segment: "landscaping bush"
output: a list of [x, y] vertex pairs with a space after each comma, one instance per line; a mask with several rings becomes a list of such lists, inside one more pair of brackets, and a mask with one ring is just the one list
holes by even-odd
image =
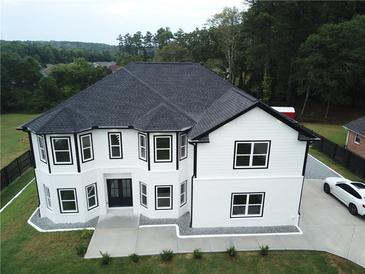
[[82, 231], [81, 235], [81, 239], [86, 240], [86, 239], [90, 239], [92, 237], [93, 233], [93, 231], [91, 230], [86, 230], [86, 229]]
[[84, 243], [80, 243], [75, 247], [77, 255], [82, 256], [84, 256], [86, 252], [87, 248], [87, 245], [83, 244]]
[[130, 255], [129, 256], [132, 262], [137, 263], [139, 260], [139, 255], [138, 255], [135, 253], [134, 253]]
[[163, 250], [160, 254], [161, 259], [164, 261], [171, 261], [174, 255], [173, 251], [169, 249], [167, 250]]
[[203, 255], [202, 251], [200, 250], [202, 249], [196, 249], [193, 251], [193, 255], [195, 259], [202, 259]]
[[260, 255], [265, 256], [267, 256], [269, 251], [269, 246], [267, 245], [263, 246], [260, 246], [260, 252], [259, 250]]
[[235, 247], [234, 246], [232, 246], [230, 247], [226, 250], [226, 252], [230, 257], [235, 257], [237, 252], [236, 251]]
[[109, 265], [111, 263], [111, 259], [110, 254], [106, 252], [104, 253], [100, 251], [99, 251], [102, 257], [101, 260], [101, 265]]

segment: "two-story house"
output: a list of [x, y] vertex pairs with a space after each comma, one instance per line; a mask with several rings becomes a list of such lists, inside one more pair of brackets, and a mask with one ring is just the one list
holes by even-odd
[[108, 76], [31, 121], [23, 125], [22, 130], [28, 131], [35, 160], [35, 170], [40, 203], [40, 215], [58, 223], [85, 222], [95, 217], [112, 212], [120, 214], [141, 214], [149, 218], [177, 218], [190, 211], [192, 227], [217, 227], [297, 225], [308, 144], [317, 138], [294, 121], [284, 116], [200, 65], [191, 63], [131, 63], [119, 71]]

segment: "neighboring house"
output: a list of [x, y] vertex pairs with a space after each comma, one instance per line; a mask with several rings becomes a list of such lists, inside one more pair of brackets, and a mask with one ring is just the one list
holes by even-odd
[[286, 117], [218, 76], [200, 65], [191, 63], [130, 63], [116, 73], [108, 76], [21, 127], [29, 133], [35, 160], [37, 184], [40, 201], [40, 215], [56, 222], [85, 222], [97, 216], [113, 212], [120, 214], [142, 214], [150, 218], [177, 218], [190, 211], [192, 227], [223, 227], [297, 225], [308, 145], [317, 138], [293, 120]]
[[101, 66], [106, 67], [111, 70], [112, 73], [114, 73], [120, 69], [120, 66], [117, 65], [116, 62], [112, 61], [110, 62], [95, 62], [93, 63], [94, 67], [96, 67]]
[[364, 158], [365, 158], [365, 116], [359, 118], [344, 125], [344, 127], [347, 131], [346, 146], [347, 149]]

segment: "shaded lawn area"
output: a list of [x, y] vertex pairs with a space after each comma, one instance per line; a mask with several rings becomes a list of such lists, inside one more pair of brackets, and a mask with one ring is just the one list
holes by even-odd
[[159, 273], [277, 273], [321, 273], [351, 273], [356, 274], [365, 273], [363, 268], [349, 261], [327, 253], [306, 251], [270, 251], [268, 257], [262, 257], [256, 252], [239, 252], [237, 258], [228, 258], [226, 254], [220, 253], [204, 254], [202, 261], [193, 259], [191, 254], [176, 255], [171, 262], [162, 262], [159, 256], [151, 256], [141, 257], [138, 263], [131, 262], [129, 258], [113, 258], [111, 264], [107, 266], [101, 266], [99, 259], [84, 259], [76, 255], [75, 246], [86, 240], [81, 240], [82, 231], [47, 233], [39, 233], [26, 223], [27, 220], [37, 206], [37, 201], [35, 185], [33, 182], [1, 215], [1, 267], [2, 273], [96, 273], [144, 273], [148, 274]]
[[33, 168], [30, 168], [24, 172], [22, 176], [19, 177], [12, 182], [5, 188], [1, 191], [0, 196], [0, 208], [1, 208], [9, 201], [27, 184], [35, 177]]
[[332, 160], [327, 156], [316, 149], [311, 147], [309, 150], [309, 153], [316, 158], [325, 164], [330, 167], [334, 170], [339, 173], [346, 178], [355, 181], [363, 181], [360, 177], [354, 174], [350, 171], [340, 164], [335, 162]]
[[335, 124], [315, 123], [302, 123], [304, 126], [323, 136], [331, 141], [335, 142], [339, 145], [344, 146], [346, 142], [346, 138], [347, 134], [346, 130], [342, 127], [342, 124]]
[[24, 152], [29, 149], [28, 134], [21, 131], [16, 130], [17, 127], [26, 122], [32, 119], [39, 114], [3, 114], [1, 116], [1, 124], [0, 131], [1, 129], [0, 149], [1, 153], [0, 156], [1, 160], [0, 165], [1, 168], [5, 166]]

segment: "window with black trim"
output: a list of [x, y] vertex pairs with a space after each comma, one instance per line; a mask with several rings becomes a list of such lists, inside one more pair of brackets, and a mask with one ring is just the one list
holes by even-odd
[[263, 215], [263, 210], [265, 195], [265, 193], [232, 193], [231, 200], [231, 217], [233, 218], [246, 217], [262, 217]]
[[80, 141], [81, 151], [82, 161], [83, 163], [86, 162], [90, 161], [94, 159], [93, 150], [93, 145], [91, 132], [90, 134], [80, 135]]
[[97, 187], [96, 183], [93, 183], [93, 184], [86, 186], [86, 194], [87, 206], [88, 210], [90, 210], [94, 208], [98, 207], [98, 202]]
[[145, 134], [139, 133], [138, 132], [138, 137], [139, 155], [139, 159], [146, 161], [147, 161], [147, 136]]
[[270, 141], [235, 141], [234, 162], [234, 168], [268, 168], [269, 157], [270, 145]]
[[44, 136], [38, 135], [37, 134], [37, 138], [39, 150], [40, 160], [45, 163], [47, 163], [47, 155], [45, 143], [45, 140]]
[[72, 154], [71, 149], [70, 138], [68, 137], [51, 137], [51, 139], [53, 155], [54, 164], [57, 165], [71, 165], [73, 164], [72, 159]]
[[120, 132], [110, 132], [108, 133], [109, 145], [109, 153], [110, 159], [122, 159], [123, 155], [122, 154], [122, 136]]
[[360, 144], [361, 139], [359, 134], [356, 133], [355, 136], [354, 141], [356, 144]]
[[172, 209], [172, 195], [173, 189], [171, 185], [167, 186], [155, 186], [155, 194], [156, 210]]
[[180, 206], [184, 206], [186, 204], [187, 200], [187, 180], [185, 181], [184, 182], [180, 184]]
[[44, 187], [44, 191], [46, 203], [47, 208], [51, 210], [52, 210], [52, 205], [51, 201], [50, 192], [49, 188], [45, 185], [43, 185]]
[[188, 148], [188, 139], [186, 134], [181, 134], [180, 137], [180, 143], [179, 141], [180, 147], [180, 160], [182, 160], [186, 158], [187, 158]]
[[74, 188], [71, 188], [67, 189], [58, 189], [58, 193], [60, 208], [60, 212], [63, 213], [77, 213], [78, 211], [77, 198], [76, 193], [76, 189]]
[[145, 207], [147, 208], [148, 207], [147, 204], [147, 185], [145, 183], [141, 182], [140, 183], [140, 204]]
[[172, 160], [172, 136], [170, 135], [156, 135], [158, 136], [154, 136], [154, 145], [155, 147], [154, 152], [155, 158], [155, 162], [171, 162]]

